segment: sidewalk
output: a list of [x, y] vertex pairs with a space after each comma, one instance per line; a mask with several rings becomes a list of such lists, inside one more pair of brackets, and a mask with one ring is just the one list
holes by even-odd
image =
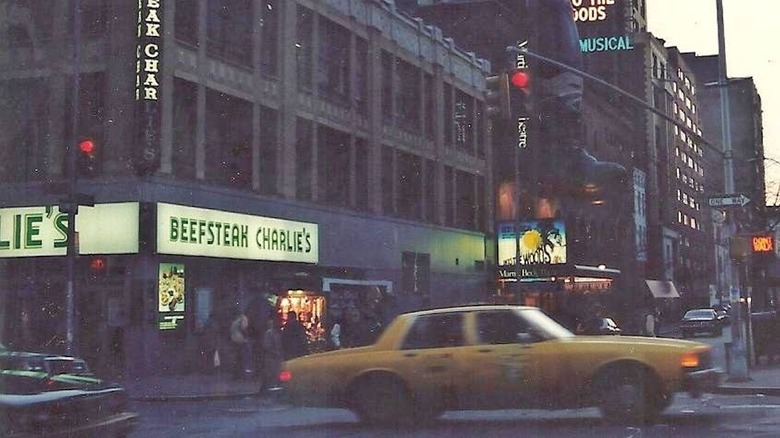
[[228, 373], [216, 373], [212, 374], [200, 373], [182, 375], [164, 376], [154, 376], [131, 378], [118, 382], [127, 392], [131, 400], [142, 401], [167, 401], [186, 400], [190, 401], [261, 396], [261, 382], [259, 377], [253, 376], [243, 379], [237, 379]]
[[724, 375], [719, 387], [715, 392], [719, 394], [740, 395], [751, 395], [758, 394], [770, 396], [780, 396], [780, 364], [766, 365], [768, 364], [761, 364], [748, 371], [748, 380], [744, 381], [729, 381], [728, 375]]

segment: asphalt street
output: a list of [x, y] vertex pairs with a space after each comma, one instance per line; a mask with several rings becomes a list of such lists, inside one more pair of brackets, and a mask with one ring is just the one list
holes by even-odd
[[[133, 408], [142, 415], [139, 427], [131, 436], [142, 438], [190, 436], [229, 437], [335, 437], [449, 437], [453, 436], [506, 437], [528, 436], [537, 437], [680, 437], [771, 437], [780, 436], [780, 398], [760, 395], [705, 395], [698, 399], [678, 394], [674, 402], [655, 425], [641, 427], [616, 426], [605, 422], [597, 409], [588, 409], [553, 411], [521, 410], [450, 412], [433, 424], [404, 430], [367, 427], [359, 423], [350, 411], [335, 409], [310, 409], [294, 408], [254, 397], [197, 401], [133, 402]], [[697, 336], [695, 340], [713, 345], [714, 365], [726, 369], [725, 343], [730, 341], [731, 333], [727, 328], [721, 337]]]

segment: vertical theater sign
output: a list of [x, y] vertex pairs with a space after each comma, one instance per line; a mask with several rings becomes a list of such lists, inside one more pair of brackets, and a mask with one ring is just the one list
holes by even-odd
[[137, 145], [139, 151], [136, 161], [136, 170], [141, 174], [154, 172], [159, 164], [159, 159], [161, 120], [160, 86], [162, 73], [163, 45], [162, 10], [163, 0], [138, 0], [138, 17], [137, 30], [135, 90], [136, 109]]

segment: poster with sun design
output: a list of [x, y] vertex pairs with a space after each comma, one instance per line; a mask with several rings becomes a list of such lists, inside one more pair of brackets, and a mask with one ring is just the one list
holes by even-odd
[[516, 246], [519, 242], [520, 266], [565, 264], [567, 262], [566, 251], [567, 247], [565, 226], [563, 220], [543, 220], [539, 221], [524, 221], [519, 223], [519, 240], [516, 242], [515, 222], [504, 222], [499, 224], [498, 233], [498, 255], [499, 267], [509, 268], [515, 265], [515, 260], [517, 255]]

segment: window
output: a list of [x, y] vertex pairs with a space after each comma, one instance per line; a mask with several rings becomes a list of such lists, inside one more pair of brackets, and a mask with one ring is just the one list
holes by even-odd
[[338, 206], [349, 206], [350, 170], [350, 135], [327, 127], [321, 126], [318, 129], [317, 150], [318, 164], [317, 185], [320, 190], [318, 200]]
[[395, 179], [394, 168], [394, 150], [388, 146], [382, 146], [382, 169], [381, 174], [382, 206], [382, 210], [385, 215], [395, 215], [394, 192], [394, 183]]
[[[0, 125], [3, 129], [0, 139], [0, 182], [25, 182], [43, 179], [46, 159], [43, 153], [46, 149], [47, 139], [52, 136], [51, 126], [46, 121], [56, 116], [51, 113], [49, 84], [42, 79], [27, 78], [0, 81]], [[66, 132], [58, 133], [57, 137], [69, 139], [71, 131], [70, 93], [67, 93], [66, 115], [55, 115], [63, 118]], [[63, 166], [68, 162], [64, 154], [66, 148], [62, 147]], [[24, 105], [17, 104], [25, 101]]]
[[518, 315], [511, 311], [493, 311], [491, 312], [480, 312], [476, 314], [477, 320], [477, 326], [478, 342], [484, 344], [509, 344], [521, 342], [518, 335], [530, 333], [532, 328]]
[[357, 137], [355, 147], [355, 207], [359, 210], [365, 211], [369, 209], [369, 161], [368, 144], [366, 139]]
[[425, 191], [424, 198], [424, 218], [428, 223], [436, 223], [435, 210], [436, 212], [436, 182], [435, 175], [436, 163], [432, 160], [426, 158], [425, 162], [423, 190]]
[[298, 199], [310, 201], [313, 199], [313, 125], [311, 121], [299, 118], [296, 124], [296, 160], [297, 162], [296, 195]]
[[260, 117], [259, 136], [260, 140], [259, 155], [259, 176], [260, 182], [259, 191], [264, 194], [276, 194], [276, 162], [278, 142], [278, 114], [276, 110], [266, 107], [260, 107]]
[[398, 172], [397, 185], [398, 194], [397, 198], [398, 214], [404, 218], [413, 219], [420, 219], [422, 216], [422, 161], [420, 157], [411, 154], [398, 152], [397, 157]]
[[210, 54], [241, 65], [251, 66], [252, 40], [252, 0], [211, 0], [206, 3], [208, 8], [207, 21], [207, 49]]
[[313, 70], [313, 47], [314, 41], [313, 37], [314, 27], [314, 12], [300, 5], [298, 5], [297, 16], [296, 41], [295, 45], [296, 55], [297, 79], [298, 87], [303, 91], [312, 92]]
[[196, 179], [196, 154], [195, 149], [197, 125], [197, 85], [179, 78], [174, 77], [173, 103], [173, 146], [172, 172], [174, 176], [185, 179]]
[[345, 105], [349, 102], [350, 82], [349, 84], [350, 33], [347, 29], [329, 20], [322, 18], [319, 22], [318, 30], [319, 36], [318, 58], [317, 63], [318, 68], [317, 77], [318, 92], [322, 95]]
[[413, 349], [436, 348], [442, 348], [460, 346], [464, 345], [463, 326], [463, 314], [459, 313], [453, 313], [449, 314], [438, 314], [421, 316], [417, 317], [409, 331], [402, 345], [402, 349], [406, 350]]
[[396, 109], [398, 116], [398, 126], [407, 131], [414, 133], [421, 133], [421, 80], [419, 68], [409, 63], [402, 61], [397, 61], [396, 70], [398, 89], [396, 96]]
[[358, 114], [366, 114], [368, 107], [368, 65], [369, 61], [368, 56], [368, 45], [367, 41], [361, 38], [355, 38], [355, 64], [354, 68], [355, 74], [355, 84], [353, 94], [354, 104]]
[[260, 39], [260, 67], [263, 74], [270, 76], [276, 76], [278, 73], [278, 56], [280, 11], [277, 6], [278, 0], [263, 0], [261, 4]]
[[437, 117], [434, 113], [434, 101], [435, 91], [433, 75], [425, 73], [423, 77], [424, 95], [424, 113], [425, 125], [424, 129], [426, 138], [430, 140], [434, 140], [435, 130], [435, 125], [434, 121]]
[[219, 92], [208, 90], [206, 97], [206, 106], [208, 110], [206, 118], [206, 179], [215, 182], [242, 188], [251, 188], [252, 162], [252, 104], [239, 98]]
[[456, 208], [456, 221], [455, 226], [466, 229], [476, 229], [476, 220], [475, 209], [477, 209], [475, 194], [475, 175], [462, 171], [456, 171], [456, 186], [455, 190], [457, 199]]
[[394, 101], [393, 97], [394, 87], [393, 81], [394, 79], [393, 68], [394, 64], [392, 55], [383, 51], [381, 57], [381, 94], [382, 114], [386, 123], [392, 124], [394, 119], [394, 110], [393, 105]]
[[175, 34], [176, 39], [194, 45], [198, 45], [198, 6], [199, 2], [191, 0], [177, 0], [175, 6], [175, 18], [174, 22]]
[[449, 166], [445, 166], [444, 171], [444, 192], [443, 190], [444, 198], [443, 204], [444, 210], [444, 217], [445, 225], [454, 226], [454, 172], [453, 168]]

